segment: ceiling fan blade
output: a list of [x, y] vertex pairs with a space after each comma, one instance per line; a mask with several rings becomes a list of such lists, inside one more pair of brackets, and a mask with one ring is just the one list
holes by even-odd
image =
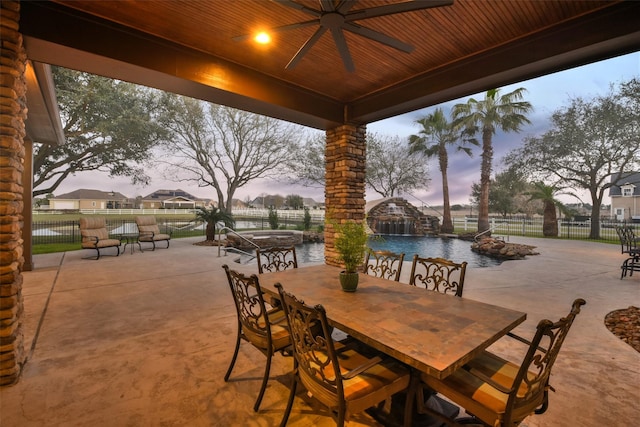
[[[266, 31], [274, 33], [281, 32], [294, 29], [302, 28], [313, 25], [318, 25], [319, 21], [316, 19], [312, 20], [285, 25], [271, 28]], [[254, 34], [246, 34], [233, 37], [232, 40], [237, 42], [246, 40], [254, 36]]]
[[338, 6], [336, 9], [337, 12], [343, 15], [346, 15], [349, 10], [357, 3], [357, 0], [343, 0]]
[[302, 58], [311, 48], [326, 31], [328, 29], [324, 27], [320, 27], [303, 45], [289, 62], [284, 69], [293, 69]]
[[404, 52], [409, 53], [414, 50], [414, 46], [408, 44], [379, 32], [351, 23], [344, 22], [343, 28], [346, 30], [394, 48]]
[[356, 10], [348, 13], [345, 17], [345, 21], [352, 21], [389, 15], [426, 9], [437, 7], [446, 6], [453, 4], [453, 0], [422, 0], [418, 1], [408, 1], [364, 9]]
[[331, 29], [331, 31], [334, 41], [342, 59], [345, 67], [349, 72], [353, 72], [355, 69], [351, 55], [348, 48], [344, 34], [340, 28], [334, 28], [336, 29]]
[[333, 1], [334, 0], [320, 0], [321, 9], [325, 12], [334, 12], [335, 10], [335, 5]]
[[304, 12], [308, 14], [319, 18], [323, 12], [318, 10], [312, 9], [300, 4], [295, 2], [291, 0], [271, 0], [285, 6]]

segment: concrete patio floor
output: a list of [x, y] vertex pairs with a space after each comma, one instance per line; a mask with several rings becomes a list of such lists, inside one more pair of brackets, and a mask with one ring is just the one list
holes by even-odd
[[[0, 389], [0, 424], [4, 427], [61, 426], [278, 426], [286, 403], [292, 359], [275, 356], [270, 381], [259, 413], [251, 410], [260, 384], [265, 358], [249, 345], [243, 345], [230, 383], [223, 382], [235, 341], [236, 318], [222, 266], [225, 262], [242, 271], [257, 272], [255, 263], [242, 266], [233, 262], [233, 256], [219, 257], [217, 248], [192, 245], [202, 238], [174, 240], [168, 250], [162, 249], [91, 260], [81, 259], [90, 253], [83, 251], [35, 256], [35, 271], [23, 273], [25, 351], [29, 356], [18, 384]], [[620, 268], [623, 258], [618, 245], [515, 237], [510, 241], [537, 246], [540, 255], [487, 268], [469, 268], [465, 283], [465, 297], [527, 312], [528, 320], [515, 331], [524, 336], [531, 336], [540, 318], [556, 319], [567, 314], [574, 299], [580, 297], [588, 302], [576, 320], [551, 374], [556, 393], [550, 394], [550, 406], [546, 414], [530, 416], [523, 425], [530, 427], [592, 426], [634, 426], [640, 418], [640, 354], [605, 329], [603, 319], [609, 311], [640, 305], [640, 274], [620, 280]], [[327, 412], [297, 398], [289, 422], [289, 426], [335, 426]], [[505, 337], [490, 349], [517, 362], [522, 355], [522, 345]], [[351, 426], [379, 426], [368, 414], [353, 417]], [[405, 264], [402, 281], [407, 282], [410, 265]]]

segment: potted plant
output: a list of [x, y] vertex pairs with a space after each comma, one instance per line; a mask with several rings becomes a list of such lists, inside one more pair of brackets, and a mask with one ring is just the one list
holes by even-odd
[[334, 229], [337, 234], [334, 242], [334, 246], [339, 255], [338, 259], [344, 264], [345, 270], [340, 273], [340, 282], [344, 291], [353, 292], [356, 290], [358, 282], [358, 267], [361, 266], [364, 260], [368, 236], [365, 227], [364, 222], [360, 223], [351, 220], [340, 224], [334, 224]]

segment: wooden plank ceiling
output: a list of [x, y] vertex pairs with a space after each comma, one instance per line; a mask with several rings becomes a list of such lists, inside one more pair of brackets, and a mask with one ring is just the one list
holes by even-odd
[[[477, 92], [575, 66], [638, 50], [640, 44], [640, 2], [548, 0], [456, 0], [450, 5], [359, 20], [354, 23], [394, 38], [413, 47], [413, 51], [407, 53], [347, 31], [343, 33], [356, 70], [347, 70], [329, 30], [319, 39], [293, 68], [285, 68], [290, 60], [320, 26], [315, 24], [273, 33], [271, 44], [260, 46], [249, 38], [238, 41], [233, 38], [260, 30], [312, 20], [314, 16], [275, 1], [258, 0], [158, 1], [126, 1], [56, 0], [52, 2], [23, 2], [21, 24], [29, 57], [35, 60], [115, 77], [281, 118], [317, 128], [328, 128], [343, 123], [367, 123]], [[359, 0], [350, 8], [351, 12], [392, 4], [399, 1]], [[320, 10], [319, 1], [295, 0], [299, 4], [311, 9]]]

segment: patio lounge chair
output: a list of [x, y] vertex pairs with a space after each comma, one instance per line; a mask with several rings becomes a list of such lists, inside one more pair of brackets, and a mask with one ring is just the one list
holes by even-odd
[[[106, 226], [106, 222], [104, 218], [100, 217], [84, 217], [80, 219], [80, 230], [82, 238], [82, 249], [95, 249], [97, 252], [96, 260], [100, 258], [101, 254], [101, 249], [115, 247], [117, 252], [115, 256], [119, 256], [120, 252], [121, 239], [110, 238]], [[93, 257], [86, 257], [89, 258], [93, 259]]]
[[167, 245], [166, 248], [169, 248], [169, 242], [171, 238], [170, 234], [159, 233], [160, 231], [154, 216], [136, 216], [135, 220], [139, 233], [138, 242], [148, 242], [152, 244], [152, 252], [156, 247], [156, 242], [165, 241]]

